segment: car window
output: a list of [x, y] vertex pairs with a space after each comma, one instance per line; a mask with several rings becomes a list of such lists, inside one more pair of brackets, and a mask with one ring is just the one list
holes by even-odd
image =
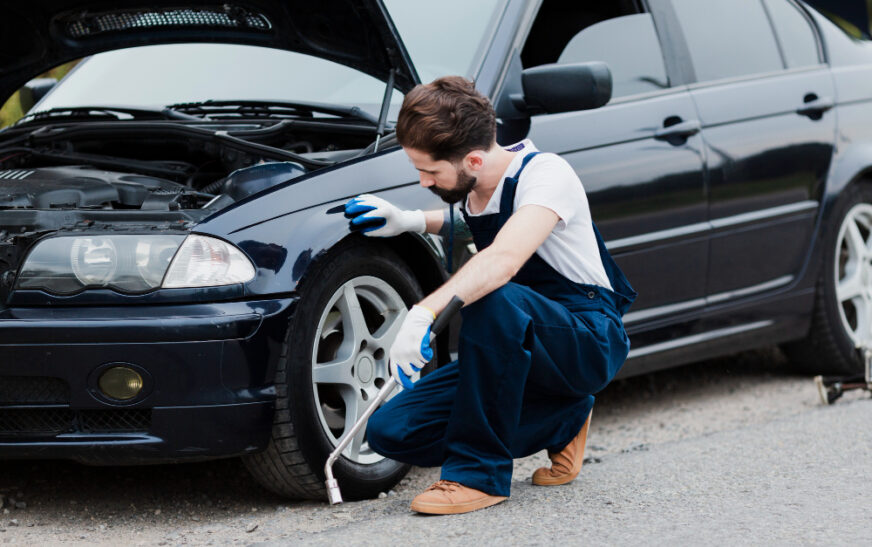
[[795, 68], [816, 65], [820, 63], [816, 38], [810, 23], [797, 7], [788, 0], [763, 0], [769, 13], [788, 68]]
[[607, 63], [612, 74], [613, 86], [612, 98], [657, 90], [669, 87], [664, 61], [651, 14], [644, 13], [624, 16], [600, 22], [586, 28], [573, 37], [564, 49], [558, 60], [560, 64], [590, 61], [603, 61]]
[[526, 68], [552, 63], [564, 64], [593, 61], [602, 61], [608, 64], [613, 80], [613, 98], [626, 96], [669, 87], [664, 60], [652, 16], [640, 11], [640, 4], [633, 0], [614, 0], [607, 2], [568, 2], [564, 0], [543, 0], [521, 52], [522, 66]]
[[706, 81], [783, 70], [783, 63], [770, 24], [760, 0], [671, 0], [684, 34], [698, 81]]

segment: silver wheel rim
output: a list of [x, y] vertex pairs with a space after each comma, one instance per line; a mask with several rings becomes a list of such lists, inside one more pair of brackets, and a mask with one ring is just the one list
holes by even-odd
[[[383, 280], [372, 276], [360, 276], [347, 281], [330, 298], [319, 319], [312, 356], [312, 379], [315, 401], [322, 427], [333, 445], [337, 445], [342, 436], [364, 412], [389, 377], [388, 362], [389, 349], [407, 312], [405, 304], [399, 293]], [[345, 450], [343, 456], [358, 464], [373, 464], [385, 459], [369, 447], [364, 426]]]
[[836, 266], [834, 274], [835, 278], [836, 295], [842, 326], [857, 348], [864, 343], [872, 341], [872, 204], [861, 203], [852, 207], [846, 215], [840, 227], [837, 239], [835, 262]]

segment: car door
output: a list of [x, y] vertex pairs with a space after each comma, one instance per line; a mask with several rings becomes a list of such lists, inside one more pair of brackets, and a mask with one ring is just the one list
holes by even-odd
[[833, 151], [835, 125], [833, 80], [823, 59], [814, 28], [803, 10], [791, 0], [671, 0], [692, 61], [696, 82], [690, 86], [690, 94], [699, 111], [706, 158], [712, 232], [706, 293], [709, 304], [715, 305], [739, 297], [785, 287], [798, 277], [809, 249], [821, 194]]
[[[640, 295], [625, 319], [632, 331], [640, 332], [639, 324], [668, 318], [673, 323], [703, 307], [707, 258], [707, 202], [703, 174], [703, 148], [696, 111], [687, 91], [676, 85], [667, 67], [652, 13], [618, 12], [616, 6], [630, 3], [586, 4], [580, 7], [549, 14], [546, 0], [532, 29], [522, 56], [527, 69], [531, 59], [555, 62], [542, 54], [530, 54], [554, 46], [558, 33], [576, 17], [575, 26], [580, 28], [559, 51], [558, 63], [606, 61], [614, 77], [612, 99], [607, 105], [595, 110], [532, 117], [529, 137], [542, 150], [560, 153], [576, 170], [589, 198], [593, 218], [614, 257]], [[544, 20], [546, 32], [536, 33], [543, 17], [553, 17], [554, 21]], [[536, 38], [542, 39], [543, 45], [529, 43]], [[634, 347], [643, 341], [634, 338]]]

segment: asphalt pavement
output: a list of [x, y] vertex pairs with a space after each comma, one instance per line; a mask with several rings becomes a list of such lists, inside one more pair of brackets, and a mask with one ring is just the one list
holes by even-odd
[[425, 545], [542, 545], [555, 543], [605, 545], [872, 545], [872, 433], [869, 426], [872, 404], [868, 394], [853, 391], [831, 407], [821, 405], [810, 377], [795, 373], [778, 349], [752, 352], [614, 382], [597, 397], [587, 449], [587, 462], [575, 482], [559, 487], [535, 487], [528, 481], [533, 469], [548, 462], [544, 452], [515, 462], [512, 497], [502, 504], [471, 514], [439, 517], [420, 516], [409, 512], [410, 500], [438, 477], [438, 469], [414, 469], [391, 491], [376, 499], [330, 507], [326, 502], [284, 500], [259, 488], [237, 460], [159, 466], [91, 467], [63, 461], [5, 461], [0, 468], [0, 543], [18, 544], [135, 545], [371, 545], [398, 544]]
[[[788, 545], [821, 544], [872, 545], [872, 432], [869, 427], [872, 400], [857, 400], [762, 424], [603, 457], [599, 463], [586, 465], [576, 482], [560, 487], [537, 487], [516, 477], [511, 498], [502, 504], [470, 514], [451, 516], [421, 516], [408, 512], [409, 496], [349, 504], [319, 511], [321, 517], [336, 524], [319, 532], [291, 534], [280, 541], [258, 543], [263, 546], [285, 544], [288, 540], [318, 545], [451, 544], [551, 544], [555, 543], [605, 545]], [[282, 530], [294, 529], [294, 519], [307, 519], [291, 512], [281, 526]]]

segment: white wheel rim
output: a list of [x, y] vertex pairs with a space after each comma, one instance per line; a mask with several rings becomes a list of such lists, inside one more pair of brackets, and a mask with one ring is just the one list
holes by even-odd
[[857, 347], [872, 341], [872, 204], [860, 203], [851, 208], [846, 215], [839, 230], [835, 252], [835, 264], [834, 273], [835, 291], [841, 321], [845, 332]]
[[[312, 356], [312, 379], [315, 401], [322, 427], [333, 445], [337, 445], [342, 436], [364, 412], [385, 382], [389, 381], [388, 359], [389, 351], [407, 311], [402, 297], [386, 281], [370, 276], [360, 276], [347, 281], [331, 296], [319, 319]], [[343, 456], [358, 464], [372, 464], [385, 459], [369, 447], [364, 426], [343, 452]]]

